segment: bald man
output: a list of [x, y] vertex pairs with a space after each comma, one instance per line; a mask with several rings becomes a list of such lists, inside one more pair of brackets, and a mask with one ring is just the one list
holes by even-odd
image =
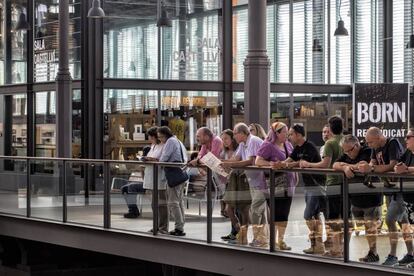
[[[363, 173], [383, 173], [393, 171], [395, 166], [401, 158], [403, 152], [403, 148], [400, 142], [395, 138], [389, 138], [385, 137], [380, 129], [376, 127], [370, 127], [366, 134], [366, 143], [372, 150], [371, 160], [369, 164], [367, 162], [359, 164], [358, 170]], [[396, 254], [398, 241], [398, 231], [396, 223], [399, 222], [405, 222], [407, 217], [402, 194], [397, 191], [389, 193], [386, 198], [388, 203], [388, 208], [385, 221], [389, 230], [390, 252], [383, 264], [383, 265], [392, 266], [398, 264], [399, 262]], [[385, 187], [390, 188], [396, 185], [391, 184], [388, 178], [381, 178]], [[412, 253], [412, 245], [411, 241], [405, 240], [407, 248], [409, 253]], [[399, 260], [403, 262], [406, 260]]]

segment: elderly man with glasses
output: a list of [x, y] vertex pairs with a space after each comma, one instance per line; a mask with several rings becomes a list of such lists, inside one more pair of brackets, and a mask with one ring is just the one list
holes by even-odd
[[[362, 262], [378, 262], [379, 260], [376, 243], [377, 239], [377, 227], [381, 218], [382, 193], [367, 193], [367, 185], [352, 185], [351, 195], [350, 196], [352, 217], [358, 222], [362, 222], [364, 224], [366, 232], [366, 237], [369, 248], [368, 254], [366, 256], [359, 259]], [[371, 159], [372, 150], [366, 146], [360, 145], [358, 138], [352, 135], [347, 135], [342, 138], [340, 144], [344, 153], [333, 165], [333, 169], [340, 171], [343, 171], [351, 183], [364, 183], [368, 180], [364, 177], [355, 177], [354, 172], [358, 170], [358, 164], [368, 164]]]

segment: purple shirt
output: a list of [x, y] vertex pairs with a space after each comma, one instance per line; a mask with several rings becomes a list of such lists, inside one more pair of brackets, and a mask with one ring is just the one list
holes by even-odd
[[[264, 160], [276, 162], [277, 161], [283, 161], [287, 159], [291, 154], [293, 150], [293, 146], [288, 142], [285, 143], [285, 152], [272, 143], [268, 141], [265, 141], [261, 146], [257, 153], [257, 156], [261, 156]], [[294, 194], [296, 182], [296, 175], [293, 173], [287, 173], [289, 181], [288, 186], [289, 184], [289, 195], [291, 196]]]
[[[256, 157], [259, 149], [263, 143], [263, 139], [262, 141], [258, 136], [249, 135], [245, 143], [244, 142], [240, 143], [235, 155], [244, 161], [249, 159], [252, 157]], [[262, 190], [267, 190], [267, 186], [264, 173], [260, 171], [252, 171], [246, 170], [245, 173], [247, 177], [250, 187]]]

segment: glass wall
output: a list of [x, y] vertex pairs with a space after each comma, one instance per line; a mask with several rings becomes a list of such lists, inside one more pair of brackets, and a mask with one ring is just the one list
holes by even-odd
[[[104, 126], [105, 154], [107, 158], [119, 160], [134, 159], [136, 155], [146, 146], [150, 145], [146, 132], [150, 127], [158, 125], [163, 126], [168, 126], [173, 132], [184, 144], [189, 150], [194, 150], [197, 145], [195, 135], [196, 131], [199, 127], [206, 126], [210, 128], [215, 134], [220, 134], [222, 129], [222, 94], [217, 92], [185, 91], [160, 91], [160, 100], [158, 97], [158, 91], [144, 90], [123, 90], [109, 89], [104, 91]], [[158, 110], [159, 106], [160, 101], [160, 110]]]
[[[42, 0], [35, 0], [34, 29], [34, 47], [33, 51], [34, 59], [34, 81], [39, 82], [54, 81], [58, 70], [58, 34], [59, 22], [58, 18], [59, 12], [59, 5], [58, 1]], [[72, 78], [79, 79], [81, 75], [81, 33], [80, 0], [69, 0], [69, 14], [70, 18], [69, 27], [69, 67]]]
[[27, 156], [27, 101], [26, 94], [17, 94], [13, 95], [0, 95], [0, 110], [2, 111], [0, 115], [0, 155], [21, 156]]
[[[27, 12], [27, 1], [21, 0], [15, 0], [11, 2], [11, 6], [6, 4], [6, 24], [9, 19], [7, 13], [9, 12], [8, 8], [11, 8], [10, 12], [11, 20], [10, 41], [6, 40], [6, 61], [10, 58], [11, 74], [5, 70], [6, 77], [5, 78], [6, 83], [25, 83], [27, 78], [27, 49], [26, 45], [27, 37], [27, 33], [24, 31], [16, 31], [15, 29], [18, 23], [22, 18], [26, 18]], [[7, 48], [11, 50], [10, 55], [7, 51]]]
[[[158, 4], [154, 2], [145, 4], [139, 3], [119, 3], [115, 1], [105, 1], [105, 11], [107, 15], [104, 30], [104, 71], [105, 77], [114, 78], [136, 78], [151, 79], [155, 78], [189, 80], [221, 80], [222, 62], [221, 48], [222, 42], [221, 8], [220, 1], [186, 1], [173, 3], [165, 2]], [[157, 18], [166, 13], [171, 26], [157, 27]]]

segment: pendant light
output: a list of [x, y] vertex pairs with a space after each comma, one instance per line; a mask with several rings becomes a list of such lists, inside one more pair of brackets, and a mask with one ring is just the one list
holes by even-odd
[[338, 26], [336, 30], [335, 31], [334, 36], [348, 36], [348, 31], [345, 27], [344, 22], [342, 19], [341, 14], [341, 0], [340, 0], [339, 5], [339, 16], [340, 20], [338, 22]]
[[[413, 23], [412, 21], [411, 23], [411, 33], [409, 41], [406, 46], [407, 49], [414, 49], [414, 40], [413, 27]], [[411, 2], [411, 7], [410, 14], [411, 22], [413, 19], [413, 0]]]
[[157, 27], [172, 27], [172, 23], [170, 18], [168, 17], [168, 13], [164, 5], [164, 1], [162, 1], [161, 4], [161, 12], [160, 16], [157, 21]]
[[100, 0], [93, 0], [92, 7], [89, 9], [87, 17], [90, 18], [101, 18], [105, 17], [105, 13], [103, 9], [102, 9], [100, 4]]

